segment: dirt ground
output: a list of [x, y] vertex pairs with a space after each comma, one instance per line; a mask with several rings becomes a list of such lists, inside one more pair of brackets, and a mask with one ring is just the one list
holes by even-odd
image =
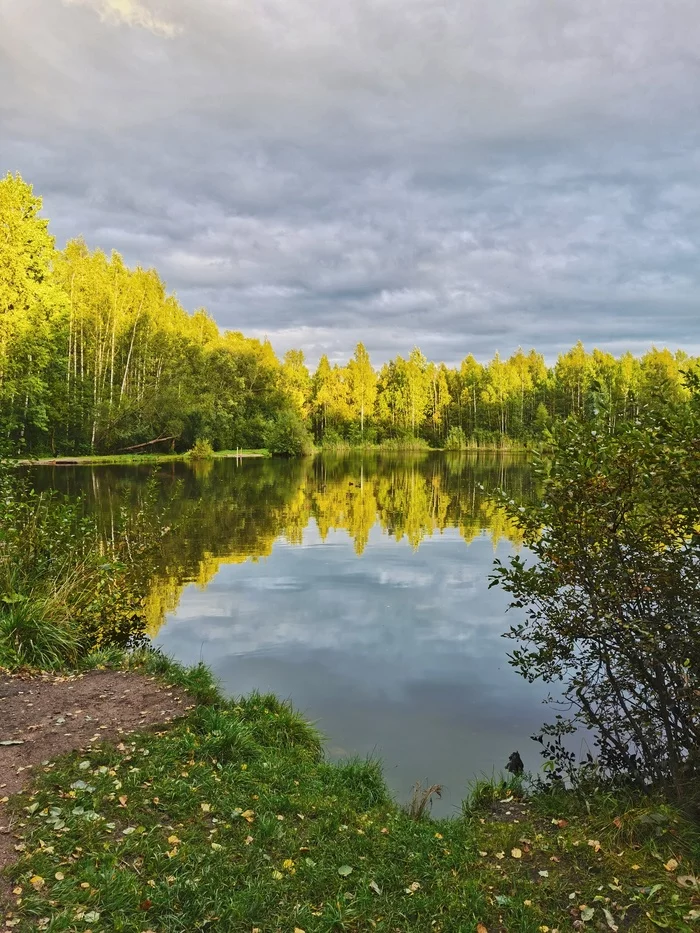
[[[94, 671], [80, 675], [31, 677], [0, 675], [0, 870], [14, 860], [16, 839], [5, 807], [8, 796], [21, 790], [30, 783], [34, 768], [63, 754], [157, 724], [168, 723], [192, 708], [192, 701], [184, 691], [164, 687], [154, 679], [132, 672]], [[5, 887], [0, 880], [0, 900]]]

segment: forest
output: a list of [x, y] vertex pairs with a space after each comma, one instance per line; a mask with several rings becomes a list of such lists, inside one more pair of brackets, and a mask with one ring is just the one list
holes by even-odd
[[116, 453], [161, 439], [153, 449], [189, 450], [199, 438], [219, 450], [268, 447], [273, 453], [300, 454], [319, 447], [369, 446], [449, 448], [521, 446], [539, 441], [551, 426], [573, 413], [585, 415], [604, 406], [612, 423], [635, 414], [650, 398], [684, 399], [688, 374], [700, 372], [700, 361], [682, 352], [653, 347], [639, 359], [628, 352], [618, 357], [597, 349], [588, 352], [580, 342], [549, 366], [535, 349], [481, 363], [467, 351], [459, 367], [428, 361], [417, 346], [376, 369], [362, 342], [344, 365], [322, 356], [314, 372], [308, 369], [302, 349], [290, 349], [280, 361], [270, 343], [219, 328], [205, 309], [185, 310], [154, 269], [128, 268], [117, 251], [108, 255], [77, 238], [58, 250], [41, 213], [42, 200], [20, 176], [9, 174], [0, 181], [0, 444], [7, 455]]

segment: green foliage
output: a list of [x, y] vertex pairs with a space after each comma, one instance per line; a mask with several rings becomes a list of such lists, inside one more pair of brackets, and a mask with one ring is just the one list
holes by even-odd
[[0, 611], [0, 665], [10, 669], [25, 666], [41, 670], [58, 669], [68, 664], [76, 664], [82, 647], [78, 632], [68, 623], [58, 623], [52, 620], [56, 608], [49, 599], [39, 599], [13, 594], [2, 598], [4, 605]]
[[143, 600], [163, 536], [154, 512], [152, 486], [139, 506], [114, 516], [113, 534], [108, 541], [102, 538], [94, 519], [86, 517], [79, 501], [69, 501], [54, 491], [40, 493], [13, 472], [0, 465], [0, 662], [9, 668], [23, 665], [52, 668], [68, 663], [76, 663], [80, 654], [94, 645], [128, 643], [146, 627]]
[[460, 427], [452, 427], [449, 431], [444, 444], [446, 450], [462, 450], [467, 448], [468, 444], [464, 430]]
[[193, 446], [188, 453], [189, 459], [198, 460], [206, 460], [211, 459], [214, 455], [214, 450], [210, 442], [205, 439], [198, 438]]
[[[136, 933], [156, 928], [178, 933], [215, 926], [223, 930], [301, 930], [312, 933], [346, 930], [417, 933], [506, 929], [526, 933], [550, 929], [616, 927], [647, 933], [660, 928], [692, 933], [700, 852], [696, 834], [675, 810], [654, 799], [625, 793], [588, 800], [559, 790], [525, 799], [516, 784], [483, 784], [461, 816], [446, 820], [412, 819], [390, 797], [377, 762], [354, 760], [329, 763], [319, 751], [317, 733], [284, 703], [260, 695], [227, 701], [215, 694], [213, 704], [198, 707], [166, 730], [125, 737], [119, 748], [102, 744], [39, 769], [31, 792], [8, 803], [18, 847], [18, 862], [10, 868], [10, 883], [23, 889], [12, 906], [13, 929], [25, 933], [43, 926], [54, 930], [99, 929]], [[131, 669], [159, 673], [167, 684], [187, 684], [193, 675], [152, 652], [136, 652], [123, 660]], [[634, 829], [645, 816], [664, 828], [651, 834]], [[192, 681], [197, 689], [203, 675], [197, 670]]]
[[157, 440], [164, 450], [185, 452], [200, 438], [208, 438], [215, 449], [260, 448], [279, 412], [291, 410], [319, 442], [331, 430], [357, 447], [402, 434], [419, 437], [440, 448], [452, 430], [462, 430], [471, 446], [507, 446], [541, 438], [549, 426], [573, 414], [588, 416], [599, 400], [605, 401], [611, 423], [630, 418], [657, 394], [675, 402], [687, 399], [683, 375], [699, 368], [698, 359], [654, 347], [639, 360], [626, 353], [620, 359], [578, 343], [549, 369], [538, 352], [518, 350], [508, 358], [479, 362], [470, 354], [455, 368], [427, 360], [418, 347], [375, 370], [364, 344], [358, 343], [348, 364], [331, 364], [325, 355], [312, 376], [300, 349], [289, 350], [280, 362], [269, 344], [232, 332], [223, 333], [203, 308], [188, 314], [153, 269], [128, 268], [119, 254], [91, 251], [82, 239], [71, 240], [63, 250], [56, 250], [45, 219], [40, 216], [41, 200], [20, 176], [0, 178], [0, 374], [0, 433], [15, 454], [67, 453], [74, 455], [118, 452]]
[[313, 442], [310, 434], [303, 421], [298, 414], [290, 410], [283, 410], [277, 414], [268, 427], [266, 435], [266, 446], [273, 455], [292, 457], [308, 456], [313, 453]]
[[549, 460], [536, 465], [545, 490], [540, 501], [525, 504], [503, 501], [512, 519], [519, 525], [534, 561], [517, 554], [505, 567], [498, 562], [493, 580], [513, 595], [513, 606], [526, 614], [508, 633], [517, 644], [510, 660], [523, 676], [555, 684], [573, 711], [568, 720], [560, 714], [543, 732], [544, 753], [555, 760], [554, 776], [574, 770], [574, 755], [567, 750], [566, 737], [577, 723], [594, 731], [597, 755], [586, 763], [584, 773], [673, 788], [681, 796], [697, 784], [700, 773], [700, 492], [700, 402], [696, 393], [688, 404], [659, 404], [642, 408], [634, 420], [615, 421], [604, 407], [588, 420], [572, 418], [554, 430]]
[[388, 451], [427, 450], [431, 448], [427, 440], [408, 433], [384, 439], [379, 446], [381, 450]]

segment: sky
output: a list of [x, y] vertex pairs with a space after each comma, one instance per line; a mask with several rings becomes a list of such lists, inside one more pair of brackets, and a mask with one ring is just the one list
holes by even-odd
[[418, 344], [429, 358], [453, 364], [471, 352], [480, 360], [534, 346], [550, 361], [578, 340], [615, 352], [667, 345], [700, 354], [700, 17], [694, 0], [217, 0], [0, 0], [0, 173], [19, 171], [41, 196], [58, 244], [82, 234], [90, 246], [118, 250], [129, 263], [155, 267], [189, 310], [204, 305], [222, 327], [270, 339], [278, 352], [301, 346], [313, 365], [322, 353], [343, 361], [361, 339], [377, 364]]

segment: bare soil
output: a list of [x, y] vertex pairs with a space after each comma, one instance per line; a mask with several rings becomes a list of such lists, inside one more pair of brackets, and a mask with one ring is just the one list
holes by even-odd
[[[94, 671], [83, 674], [64, 676], [32, 676], [0, 674], [0, 871], [14, 859], [16, 841], [6, 809], [7, 798], [28, 786], [35, 768], [63, 754], [155, 725], [170, 722], [192, 708], [192, 700], [183, 690], [163, 686], [154, 678], [133, 672]], [[0, 900], [5, 891], [0, 880]]]

